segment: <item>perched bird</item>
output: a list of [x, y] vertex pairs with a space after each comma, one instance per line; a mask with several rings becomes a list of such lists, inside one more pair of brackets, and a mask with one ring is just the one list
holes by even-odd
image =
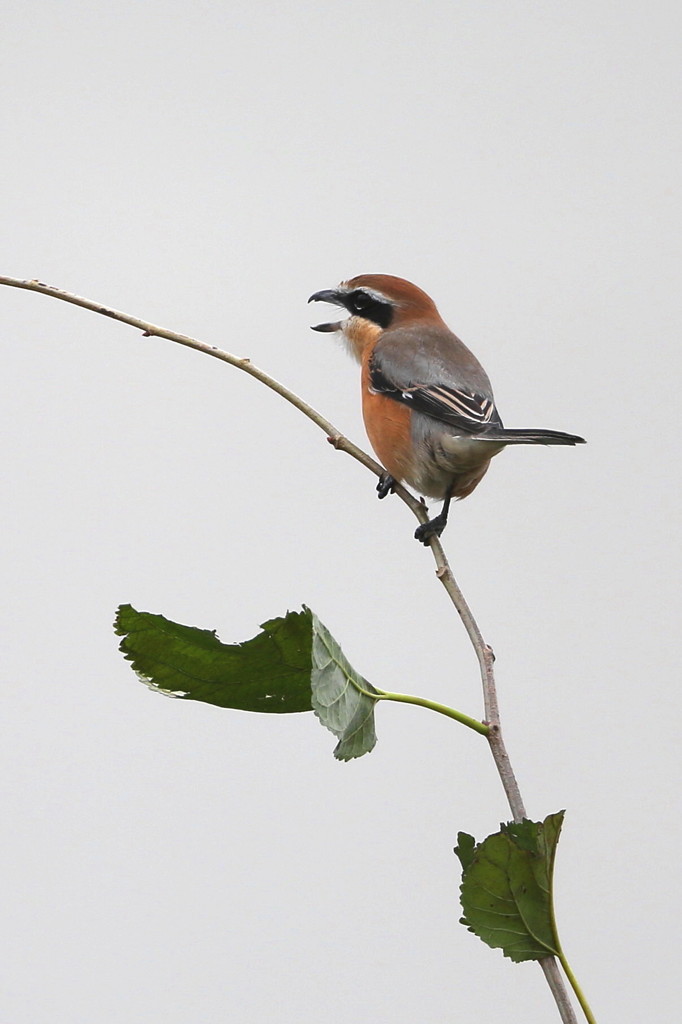
[[377, 487], [380, 499], [386, 496], [397, 482], [406, 482], [420, 493], [444, 501], [441, 513], [416, 529], [415, 537], [426, 545], [432, 536], [440, 536], [446, 524], [451, 500], [469, 496], [486, 474], [491, 458], [511, 444], [573, 445], [585, 443], [582, 437], [558, 431], [541, 429], [505, 429], [496, 407], [489, 378], [477, 359], [446, 325], [431, 298], [414, 284], [395, 276], [369, 274], [343, 281], [336, 289], [315, 292], [308, 301], [325, 301], [344, 308], [351, 316], [338, 322], [318, 324], [313, 331], [338, 332], [361, 367], [363, 416], [369, 440], [386, 470]]

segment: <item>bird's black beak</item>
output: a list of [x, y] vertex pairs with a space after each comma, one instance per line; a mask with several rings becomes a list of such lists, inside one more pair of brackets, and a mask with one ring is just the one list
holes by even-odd
[[[339, 306], [344, 306], [343, 298], [339, 292], [335, 290], [322, 290], [310, 296], [308, 303], [312, 302], [323, 301]], [[327, 332], [331, 333], [340, 330], [342, 321], [326, 323], [311, 326], [311, 329], [320, 332]]]
[[339, 292], [339, 291], [331, 289], [319, 291], [310, 296], [308, 303], [313, 302], [322, 301], [337, 305], [345, 305]]

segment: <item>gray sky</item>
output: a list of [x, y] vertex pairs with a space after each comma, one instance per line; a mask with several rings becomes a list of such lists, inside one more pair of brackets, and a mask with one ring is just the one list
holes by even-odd
[[[49, 282], [247, 356], [296, 390], [363, 445], [357, 369], [329, 338], [309, 332], [308, 294], [359, 273], [394, 273], [422, 285], [488, 369], [507, 425], [561, 428], [588, 437], [585, 449], [516, 449], [499, 456], [476, 494], [454, 508], [444, 541], [459, 580], [495, 652], [505, 735], [532, 818], [567, 808], [557, 867], [557, 905], [564, 947], [601, 1021], [672, 1020], [680, 921], [671, 862], [680, 849], [677, 715], [679, 425], [671, 423], [679, 374], [679, 171], [680, 7], [674, 3], [356, 2], [39, 4], [29, 1], [4, 12], [0, 66], [6, 104], [3, 113], [2, 273]], [[0, 295], [4, 354], [2, 676], [3, 902], [0, 1019], [4, 1023], [193, 1024], [207, 1022], [546, 1022], [557, 1018], [538, 967], [512, 965], [461, 928], [454, 843], [459, 828], [484, 837], [509, 815], [484, 740], [418, 708], [380, 707], [376, 752], [354, 764], [333, 761], [333, 739], [309, 715], [261, 717], [164, 699], [141, 686], [119, 654], [110, 624], [121, 601], [217, 631], [228, 643], [249, 638], [260, 622], [307, 602], [335, 634], [355, 667], [376, 685], [430, 696], [481, 715], [476, 662], [400, 501], [376, 502], [373, 479], [278, 398], [233, 369], [73, 307], [5, 288]]]

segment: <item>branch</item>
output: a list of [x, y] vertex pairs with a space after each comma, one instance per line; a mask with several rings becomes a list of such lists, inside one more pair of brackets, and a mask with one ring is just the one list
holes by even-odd
[[[379, 477], [385, 471], [375, 460], [343, 435], [327, 420], [312, 407], [275, 379], [252, 364], [248, 358], [236, 356], [188, 336], [166, 329], [93, 301], [45, 284], [37, 280], [23, 280], [0, 275], [0, 285], [32, 291], [76, 305], [138, 329], [147, 337], [159, 337], [191, 348], [241, 369], [274, 391], [300, 411], [326, 433], [328, 441], [338, 450], [345, 452]], [[471, 611], [455, 579], [439, 539], [433, 536], [429, 542], [436, 565], [436, 573], [460, 617], [473, 646], [479, 663], [483, 692], [486, 732], [492, 755], [515, 821], [521, 821], [527, 814], [502, 736], [493, 667], [494, 653], [484, 640]], [[539, 961], [559, 1009], [563, 1024], [578, 1024], [554, 957], [549, 957]], [[422, 524], [428, 520], [425, 505], [399, 484], [393, 490]], [[401, 699], [400, 695], [384, 694], [383, 699]]]
[[[234, 355], [186, 335], [175, 332], [85, 298], [45, 284], [37, 280], [23, 280], [0, 275], [0, 284], [39, 293], [75, 305], [136, 328], [146, 337], [156, 337], [165, 339], [206, 354], [240, 369], [261, 382], [295, 407], [326, 433], [329, 441], [336, 449], [346, 452], [377, 476], [381, 476], [384, 470], [377, 462], [338, 431], [336, 427], [313, 408], [274, 378], [251, 363], [249, 358]], [[424, 505], [402, 486], [396, 485], [395, 491], [421, 522], [427, 521], [428, 517]]]

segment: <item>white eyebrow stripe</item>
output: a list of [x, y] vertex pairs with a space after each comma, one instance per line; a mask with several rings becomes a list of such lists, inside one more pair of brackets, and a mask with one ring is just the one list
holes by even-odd
[[394, 304], [387, 296], [375, 289], [363, 286], [350, 287], [350, 286], [344, 283], [338, 286], [337, 291], [346, 295], [350, 294], [357, 291], [365, 293], [373, 299], [386, 305], [392, 306]]

